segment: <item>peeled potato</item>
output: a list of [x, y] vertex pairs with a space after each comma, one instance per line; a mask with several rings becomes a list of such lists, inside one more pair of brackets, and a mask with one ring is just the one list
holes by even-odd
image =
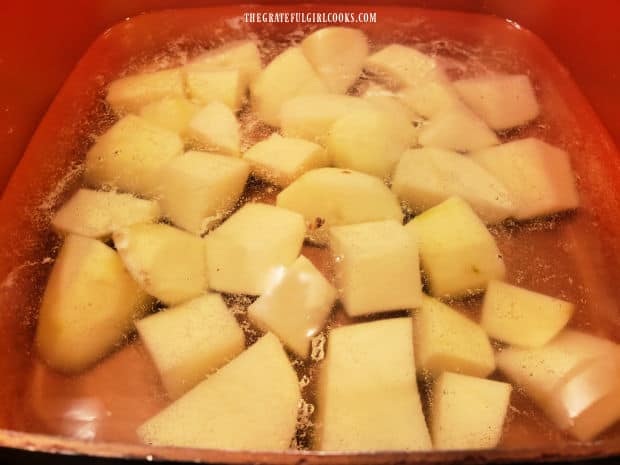
[[240, 40], [230, 42], [224, 45], [206, 52], [193, 59], [185, 68], [187, 71], [192, 70], [238, 70], [241, 74], [244, 85], [249, 83], [261, 72], [261, 59], [259, 51], [255, 41], [250, 40]]
[[188, 138], [200, 148], [208, 149], [231, 156], [240, 156], [240, 133], [239, 124], [232, 110], [224, 104], [218, 101], [215, 101], [198, 111], [190, 121], [187, 131]]
[[156, 101], [144, 106], [140, 110], [139, 115], [143, 118], [151, 123], [173, 132], [180, 134], [184, 133], [193, 117], [199, 109], [199, 107], [184, 97], [167, 97], [163, 99]]
[[215, 102], [222, 102], [233, 110], [238, 110], [242, 103], [247, 89], [247, 85], [244, 81], [242, 74], [238, 69], [226, 69], [206, 70], [189, 67], [185, 70], [188, 92], [194, 102], [205, 105]]

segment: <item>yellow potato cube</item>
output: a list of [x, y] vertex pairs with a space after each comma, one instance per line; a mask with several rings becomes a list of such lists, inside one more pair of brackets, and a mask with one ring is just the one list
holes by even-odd
[[495, 362], [493, 350], [488, 337], [482, 328], [476, 323], [457, 311], [435, 299], [423, 296], [421, 308], [415, 312], [413, 323], [416, 360], [416, 364], [420, 372], [425, 372], [435, 377], [446, 371], [484, 378], [491, 374], [495, 369]]
[[219, 294], [204, 295], [180, 305], [166, 309], [136, 322], [136, 325], [140, 338], [158, 369], [163, 385], [171, 398], [176, 399], [192, 388], [202, 380], [235, 357], [245, 349], [245, 339], [243, 331]]
[[232, 110], [238, 110], [242, 104], [247, 88], [247, 83], [245, 82], [241, 73], [238, 69], [220, 69], [214, 70], [196, 69], [196, 67], [187, 67], [185, 71], [188, 93], [193, 101], [200, 104], [207, 105], [213, 102], [220, 102], [226, 105]]
[[497, 446], [502, 436], [503, 426], [509, 405], [512, 386], [506, 383], [446, 372], [435, 381], [431, 406], [432, 413], [431, 430], [434, 448], [441, 450], [491, 449]]
[[153, 445], [221, 449], [279, 451], [288, 449], [295, 434], [298, 407], [301, 397], [298, 379], [278, 339], [273, 334], [267, 334], [230, 362], [138, 428], [137, 434], [145, 443]]
[[207, 253], [206, 258], [209, 280], [211, 288], [223, 292], [256, 295], [261, 295], [268, 289], [273, 281], [282, 273], [283, 269], [293, 262], [299, 254], [303, 243], [305, 228], [303, 217], [297, 213], [270, 205], [258, 203], [247, 203], [236, 212], [219, 227], [208, 234], [206, 238]]
[[488, 285], [482, 309], [481, 325], [490, 337], [509, 344], [521, 347], [539, 347], [544, 345], [559, 333], [569, 321], [575, 308], [572, 303], [528, 290], [499, 281], [491, 281]]
[[250, 169], [248, 164], [243, 160], [223, 155], [194, 151], [190, 151], [173, 159], [162, 168], [161, 177], [159, 202], [163, 212], [175, 225], [195, 234], [201, 234], [223, 218], [232, 210], [243, 193]]
[[98, 240], [70, 234], [66, 238], [51, 272], [43, 298], [36, 329], [35, 344], [39, 355], [51, 368], [68, 373], [75, 373], [90, 367], [121, 343], [125, 335], [132, 329], [134, 318], [139, 318], [148, 308], [150, 301], [127, 272], [115, 251]]
[[250, 82], [261, 72], [261, 59], [259, 50], [255, 42], [251, 40], [238, 40], [208, 51], [200, 55], [191, 61], [186, 67], [186, 69], [199, 70], [197, 69], [210, 70], [234, 69], [240, 71], [245, 86]]
[[337, 291], [314, 265], [305, 256], [299, 256], [294, 263], [283, 271], [281, 278], [273, 283], [270, 288], [248, 307], [248, 318], [263, 330], [273, 332], [288, 347], [297, 355], [303, 359], [308, 358], [311, 339], [321, 331], [337, 297]]
[[176, 133], [181, 134], [186, 130], [191, 120], [195, 115], [199, 109], [199, 107], [184, 97], [168, 97], [161, 100], [156, 101], [146, 105], [140, 109], [139, 115], [144, 119], [153, 124]]
[[411, 318], [395, 318], [340, 327], [330, 332], [327, 353], [320, 372], [318, 391], [318, 415], [315, 432], [315, 449], [327, 451], [430, 450], [432, 446], [421, 405], [416, 379], [412, 334]]
[[97, 191], [88, 189], [79, 189], [58, 211], [52, 219], [52, 226], [58, 231], [65, 233], [78, 234], [82, 236], [94, 238], [108, 238], [114, 230], [137, 223], [144, 223], [153, 222], [161, 216], [160, 208], [157, 202], [149, 200], [140, 199], [131, 195], [114, 192]]
[[202, 149], [213, 150], [228, 155], [240, 157], [240, 131], [239, 124], [232, 110], [228, 106], [216, 100], [197, 112], [191, 120], [186, 133], [193, 144]]
[[464, 106], [458, 94], [450, 82], [442, 78], [419, 83], [414, 86], [404, 88], [398, 94], [403, 100], [410, 107], [418, 114], [426, 118], [432, 119], [437, 116], [442, 112], [447, 111], [453, 108], [460, 108]]
[[429, 281], [430, 292], [433, 296], [456, 297], [474, 294], [484, 290], [491, 279], [503, 279], [505, 272], [505, 267], [502, 257], [493, 237], [484, 224], [467, 203], [458, 197], [453, 197], [415, 217], [406, 227], [417, 237], [422, 267]]
[[330, 231], [330, 247], [335, 260], [336, 284], [347, 315], [355, 316], [401, 309], [408, 309], [420, 307], [422, 300], [422, 288], [419, 265], [419, 259], [416, 241], [398, 221], [384, 221], [334, 227]]

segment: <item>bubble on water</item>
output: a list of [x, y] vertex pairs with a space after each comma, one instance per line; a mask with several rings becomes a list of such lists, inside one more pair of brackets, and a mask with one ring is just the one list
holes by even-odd
[[320, 361], [324, 359], [325, 355], [325, 345], [327, 338], [324, 332], [321, 332], [311, 340], [311, 359], [314, 361]]

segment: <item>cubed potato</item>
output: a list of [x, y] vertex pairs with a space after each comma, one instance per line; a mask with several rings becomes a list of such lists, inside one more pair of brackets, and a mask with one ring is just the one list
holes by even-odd
[[571, 435], [581, 441], [591, 441], [602, 432], [620, 420], [620, 349], [611, 354], [587, 361], [570, 372], [560, 384], [554, 388], [547, 411], [549, 416], [558, 428], [566, 431]]
[[618, 345], [608, 340], [577, 331], [566, 329], [546, 345], [540, 348], [526, 349], [511, 347], [503, 349], [496, 354], [497, 367], [515, 386], [520, 388], [545, 411], [549, 412], [550, 398], [554, 396], [555, 387], [574, 369], [584, 363], [601, 357], [605, 357], [618, 351]]
[[247, 203], [219, 227], [206, 236], [207, 249], [206, 260], [210, 285], [213, 289], [223, 292], [256, 295], [262, 295], [277, 280], [284, 268], [293, 263], [299, 254], [303, 243], [305, 228], [303, 217], [296, 212], [261, 203]]
[[[415, 129], [406, 119], [402, 120], [402, 124], [396, 124], [396, 115], [377, 109], [372, 109], [348, 114], [336, 120], [330, 129], [327, 141], [327, 150], [331, 161], [336, 167], [350, 169], [383, 178], [388, 178], [404, 150], [410, 146], [415, 139]], [[403, 131], [411, 133], [404, 136]]]
[[283, 103], [292, 98], [301, 95], [326, 93], [328, 89], [326, 85], [312, 67], [299, 47], [291, 47], [276, 57], [257, 77], [250, 86], [252, 107], [254, 111], [261, 120], [273, 126], [280, 126], [280, 111]]
[[444, 110], [435, 116], [422, 128], [419, 134], [419, 143], [423, 146], [435, 147], [462, 152], [468, 152], [481, 149], [499, 144], [500, 140], [494, 132], [488, 127], [484, 121], [463, 106]]
[[324, 81], [331, 92], [344, 94], [359, 77], [368, 54], [368, 43], [365, 34], [360, 30], [344, 27], [327, 27], [318, 30], [307, 36], [301, 43], [301, 48], [305, 56], [318, 74]]
[[166, 309], [136, 322], [136, 327], [141, 339], [159, 372], [162, 383], [168, 394], [173, 399], [178, 398], [212, 373], [227, 363], [243, 351], [245, 346], [245, 339], [243, 331], [219, 294], [212, 293], [204, 295], [180, 305]]
[[186, 134], [194, 145], [198, 148], [211, 150], [228, 155], [240, 157], [240, 131], [239, 124], [232, 110], [227, 106], [221, 102], [215, 101], [198, 111], [194, 117], [190, 121]]
[[168, 97], [161, 100], [156, 101], [146, 105], [140, 109], [139, 115], [144, 119], [153, 124], [168, 130], [182, 135], [199, 109], [199, 107], [184, 97]]
[[417, 242], [399, 222], [392, 220], [333, 227], [330, 231], [330, 248], [334, 257], [336, 282], [341, 300], [348, 315], [356, 316], [393, 310], [417, 308], [422, 304], [422, 289]]
[[403, 153], [394, 171], [392, 178], [392, 190], [408, 209], [418, 214], [437, 205], [455, 195], [465, 199], [485, 223], [498, 223], [511, 216], [514, 211], [512, 200], [506, 188], [501, 182], [484, 169], [470, 159], [452, 151], [429, 147], [410, 150]]
[[413, 321], [416, 365], [421, 373], [427, 373], [436, 378], [445, 371], [484, 378], [490, 375], [495, 369], [495, 362], [493, 350], [488, 337], [482, 327], [457, 311], [437, 300], [423, 295], [421, 308], [416, 310]]
[[183, 142], [177, 134], [150, 123], [143, 118], [133, 115], [127, 115], [116, 123], [102, 135], [98, 139], [86, 155], [85, 168], [85, 181], [89, 186], [98, 187], [107, 185], [118, 189], [151, 198], [156, 192], [159, 181], [159, 171], [164, 164], [174, 157], [183, 154]]
[[107, 91], [106, 100], [117, 114], [124, 114], [130, 112], [138, 112], [142, 106], [149, 104], [167, 97], [184, 97], [184, 86], [181, 68], [173, 68], [166, 70], [149, 72], [133, 75], [118, 79], [110, 83]]
[[138, 428], [137, 434], [145, 443], [153, 445], [220, 449], [279, 451], [288, 449], [295, 434], [298, 407], [301, 397], [298, 378], [277, 338], [272, 334], [267, 334], [230, 362]]
[[[362, 98], [362, 99], [369, 103], [374, 107], [382, 110], [387, 113], [394, 115], [402, 115], [399, 119], [404, 119], [410, 123], [414, 123], [416, 126], [422, 127], [422, 117], [415, 112], [406, 102], [395, 94], [374, 94], [374, 89], [370, 93], [368, 88]], [[417, 140], [417, 133], [420, 131], [416, 131], [416, 142]]]
[[235, 111], [239, 109], [244, 99], [247, 88], [247, 84], [244, 80], [242, 73], [239, 69], [216, 69], [212, 70], [198, 69], [195, 67], [187, 67], [185, 71], [188, 93], [192, 100], [198, 104], [207, 105], [213, 102], [220, 102], [228, 106], [231, 110]]
[[137, 224], [113, 232], [114, 244], [126, 267], [141, 288], [154, 297], [169, 305], [174, 305], [198, 296], [207, 289], [207, 276], [204, 261], [204, 240], [186, 232], [164, 224]]
[[256, 144], [244, 153], [243, 159], [250, 163], [253, 175], [279, 187], [285, 187], [309, 170], [328, 166], [328, 159], [326, 151], [319, 145], [310, 141], [297, 138], [283, 137], [275, 133], [266, 139]]
[[456, 90], [467, 105], [477, 113], [492, 129], [503, 130], [526, 124], [537, 117], [541, 111], [528, 75], [494, 75], [460, 80], [453, 83]]
[[559, 333], [569, 321], [574, 311], [574, 305], [569, 302], [498, 281], [491, 281], [488, 285], [482, 309], [481, 324], [489, 336], [502, 342], [521, 347], [539, 347], [544, 345]]
[[300, 256], [293, 263], [283, 271], [281, 277], [272, 284], [270, 288], [248, 307], [247, 315], [252, 322], [265, 331], [269, 331], [273, 333], [289, 348], [297, 355], [303, 359], [308, 358], [311, 339], [319, 333], [325, 324], [337, 296], [337, 291], [315, 266], [305, 256]]
[[565, 151], [550, 145], [536, 138], [528, 138], [507, 143], [471, 154], [472, 159], [492, 174], [506, 186], [512, 197], [516, 207], [515, 218], [524, 220], [577, 208], [579, 204], [579, 195], [576, 187], [569, 156]]
[[444, 80], [446, 79], [443, 71], [434, 58], [419, 51], [412, 47], [405, 46], [398, 44], [391, 44], [374, 53], [368, 57], [365, 64], [365, 68], [370, 72], [385, 80], [390, 87], [396, 87], [415, 86], [430, 80]]
[[304, 95], [292, 98], [284, 102], [281, 109], [280, 120], [282, 132], [285, 136], [302, 138], [322, 145], [326, 144], [329, 130], [335, 121], [345, 115], [373, 108], [369, 103], [360, 98], [346, 95], [322, 94]]
[[411, 318], [393, 318], [341, 327], [330, 331], [326, 357], [321, 367], [318, 390], [318, 415], [315, 432], [315, 448], [327, 451], [425, 450], [430, 450], [432, 446], [421, 405], [416, 379]]
[[108, 192], [85, 189], [79, 189], [58, 211], [52, 219], [52, 226], [58, 231], [65, 234], [69, 233], [94, 238], [108, 238], [114, 230], [137, 223], [144, 223], [153, 222], [161, 216], [160, 208], [157, 202], [137, 198], [129, 194], [123, 194], [112, 191]]
[[115, 251], [98, 240], [70, 234], [66, 238], [52, 269], [42, 301], [36, 330], [35, 343], [39, 356], [52, 368], [67, 373], [75, 373], [90, 367], [121, 343], [125, 335], [132, 329], [134, 318], [139, 318], [148, 308], [150, 301], [132, 279]]
[[458, 374], [445, 372], [436, 381], [433, 387], [431, 429], [434, 449], [446, 450], [490, 449], [498, 445], [502, 435], [504, 422], [509, 404], [512, 386], [506, 383]]
[[261, 72], [261, 59], [259, 50], [255, 42], [251, 40], [239, 40], [228, 42], [227, 44], [208, 51], [200, 55], [194, 59], [186, 66], [186, 70], [210, 70], [235, 69], [240, 71], [245, 85], [251, 82]]
[[480, 219], [466, 202], [458, 197], [453, 197], [417, 216], [407, 225], [418, 239], [418, 244], [422, 267], [428, 279], [430, 292], [433, 296], [456, 297], [475, 294], [485, 289], [490, 280], [503, 278], [505, 274], [505, 266], [500, 252], [493, 237]]
[[195, 234], [200, 234], [209, 229], [227, 215], [235, 206], [243, 192], [250, 170], [248, 163], [243, 160], [228, 156], [210, 153], [194, 151], [190, 151], [173, 159], [162, 168], [161, 175], [159, 201], [163, 213], [177, 226]]
[[450, 82], [445, 79], [437, 79], [419, 83], [413, 86], [402, 89], [398, 94], [406, 103], [410, 107], [418, 114], [426, 118], [431, 119], [443, 112], [455, 108], [461, 108], [463, 103], [458, 94]]
[[401, 222], [403, 216], [397, 198], [381, 180], [367, 174], [334, 168], [322, 168], [307, 172], [280, 193], [277, 197], [277, 206], [301, 213], [306, 221], [308, 238], [318, 244], [327, 245], [329, 227], [391, 219]]

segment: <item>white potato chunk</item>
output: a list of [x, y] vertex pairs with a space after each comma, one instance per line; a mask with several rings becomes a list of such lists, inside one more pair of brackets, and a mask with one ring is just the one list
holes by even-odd
[[391, 219], [401, 222], [403, 216], [397, 198], [381, 180], [367, 174], [334, 168], [322, 168], [307, 172], [280, 193], [277, 197], [277, 205], [281, 207], [301, 213], [306, 221], [308, 237], [315, 243], [326, 245], [328, 238], [328, 231], [331, 226], [336, 226]]
[[56, 230], [66, 234], [70, 233], [93, 238], [108, 238], [114, 230], [137, 223], [155, 222], [161, 215], [160, 208], [157, 202], [137, 198], [131, 195], [114, 192], [97, 191], [88, 189], [79, 189], [58, 211], [54, 216], [51, 223]]
[[240, 157], [240, 131], [239, 124], [232, 110], [227, 106], [221, 102], [215, 101], [198, 111], [190, 121], [187, 132], [189, 138], [198, 148], [212, 150], [228, 155]]
[[490, 449], [496, 447], [500, 441], [509, 404], [512, 386], [506, 383], [446, 372], [436, 381], [433, 387], [431, 429], [434, 449], [443, 450], [459, 450]]
[[392, 220], [333, 227], [330, 231], [330, 248], [334, 257], [336, 282], [344, 307], [348, 315], [355, 316], [401, 309], [418, 308], [422, 303], [422, 290], [417, 243], [399, 222]]
[[162, 383], [168, 394], [173, 399], [178, 398], [212, 373], [227, 363], [243, 351], [245, 346], [245, 339], [243, 331], [219, 294], [212, 293], [204, 295], [180, 305], [166, 309], [136, 322], [136, 327], [141, 339], [159, 372]]
[[150, 301], [127, 272], [115, 251], [98, 240], [70, 234], [66, 238], [52, 269], [42, 301], [36, 330], [35, 343], [39, 356], [51, 367], [62, 372], [75, 373], [90, 367], [121, 343], [124, 336], [132, 329], [134, 318], [139, 318], [148, 308]]
[[446, 79], [443, 71], [437, 62], [434, 58], [419, 51], [414, 48], [398, 44], [391, 44], [369, 56], [366, 61], [365, 66], [367, 70], [385, 80], [390, 87], [396, 87], [415, 86], [430, 80], [442, 80]]
[[297, 96], [288, 100], [281, 107], [280, 119], [282, 132], [285, 136], [302, 138], [325, 146], [329, 130], [335, 121], [345, 115], [367, 110], [373, 108], [369, 103], [360, 98], [346, 95], [322, 94]]
[[495, 369], [495, 362], [493, 350], [488, 337], [483, 329], [476, 323], [454, 309], [433, 298], [423, 296], [421, 308], [415, 311], [414, 318], [414, 337], [416, 360], [416, 364], [420, 373], [427, 373], [436, 378], [446, 371], [484, 378], [490, 375]]
[[85, 168], [85, 180], [87, 184], [96, 187], [107, 185], [129, 192], [151, 198], [156, 192], [159, 181], [159, 171], [164, 164], [174, 157], [183, 154], [183, 142], [177, 134], [150, 123], [143, 118], [133, 115], [127, 115], [116, 123], [102, 135], [98, 139], [86, 155]]
[[575, 306], [569, 302], [498, 281], [491, 281], [488, 285], [482, 309], [481, 324], [489, 336], [502, 342], [521, 347], [540, 347], [547, 343], [561, 331], [571, 318]]
[[418, 239], [421, 263], [429, 282], [429, 288], [432, 295], [442, 297], [458, 297], [474, 294], [484, 290], [491, 279], [504, 279], [505, 267], [502, 257], [493, 237], [484, 224], [467, 203], [458, 197], [453, 197], [417, 216], [407, 225]]
[[565, 151], [550, 145], [536, 138], [528, 138], [507, 143], [471, 154], [472, 159], [492, 174], [506, 186], [515, 204], [515, 218], [523, 220], [548, 215], [562, 211], [576, 209], [579, 205], [579, 195], [576, 187], [569, 156]]
[[184, 97], [167, 97], [146, 105], [140, 109], [139, 115], [146, 120], [153, 124], [173, 132], [180, 134], [184, 133], [193, 117], [200, 108]]
[[137, 74], [118, 79], [110, 83], [107, 91], [106, 100], [117, 114], [124, 114], [130, 112], [137, 112], [143, 106], [166, 97], [184, 97], [184, 86], [181, 68], [173, 68], [166, 70]]
[[305, 38], [300, 45], [305, 56], [319, 75], [323, 80], [331, 92], [344, 94], [359, 77], [368, 54], [368, 43], [365, 35], [361, 30], [343, 27], [328, 27], [317, 30]]
[[328, 166], [328, 158], [324, 149], [319, 145], [310, 141], [297, 138], [283, 137], [275, 133], [266, 139], [254, 145], [244, 153], [243, 159], [249, 162], [253, 175], [279, 187], [285, 187], [309, 170]]
[[296, 212], [261, 203], [247, 203], [216, 229], [206, 236], [207, 249], [206, 260], [210, 285], [213, 289], [223, 292], [256, 295], [261, 295], [278, 279], [284, 268], [291, 264], [299, 254], [303, 243], [305, 228], [303, 217]]
[[209, 229], [228, 214], [234, 207], [243, 193], [250, 169], [248, 164], [243, 160], [228, 156], [210, 153], [194, 151], [190, 151], [173, 159], [162, 168], [161, 176], [159, 201], [163, 213], [177, 226], [195, 234], [200, 234]]
[[421, 129], [418, 140], [421, 145], [440, 148], [462, 152], [470, 152], [499, 144], [500, 140], [494, 132], [487, 126], [485, 122], [465, 107], [455, 107], [443, 111], [435, 116]]
[[207, 105], [213, 102], [222, 102], [234, 111], [239, 109], [245, 96], [247, 85], [240, 70], [236, 69], [221, 69], [211, 70], [197, 69], [194, 67], [189, 67], [185, 70], [188, 93], [192, 100], [198, 104]]
[[321, 367], [318, 390], [318, 414], [315, 433], [315, 448], [326, 451], [429, 450], [432, 446], [421, 405], [416, 379], [411, 318], [393, 318], [341, 327], [330, 331], [326, 358]]
[[452, 196], [458, 196], [466, 200], [485, 223], [491, 224], [500, 222], [512, 215], [514, 211], [512, 200], [507, 190], [502, 183], [472, 160], [455, 152], [436, 148], [422, 148], [405, 151], [402, 155], [392, 177], [392, 190], [409, 210], [420, 213], [439, 204]]
[[[368, 88], [362, 99], [369, 103], [374, 107], [380, 109], [389, 114], [396, 115], [403, 115], [398, 117], [421, 127], [422, 119], [406, 102], [395, 94], [373, 94], [374, 90], [369, 93]], [[416, 139], [412, 144], [417, 141], [417, 136]]]
[[327, 93], [327, 86], [314, 70], [299, 47], [291, 47], [276, 57], [258, 76], [250, 85], [252, 107], [259, 119], [273, 126], [280, 126], [280, 111], [283, 103], [296, 96], [310, 94]]
[[113, 234], [114, 244], [126, 267], [141, 288], [154, 297], [169, 305], [174, 305], [198, 296], [207, 289], [207, 276], [204, 263], [204, 241], [198, 237], [165, 224], [138, 224], [117, 230]]
[[298, 356], [303, 359], [308, 358], [311, 339], [321, 331], [325, 324], [337, 296], [337, 291], [315, 266], [305, 256], [300, 256], [293, 263], [283, 271], [281, 277], [273, 282], [270, 288], [248, 307], [247, 315], [250, 320], [263, 330], [272, 332], [289, 348]]
[[437, 79], [418, 83], [416, 85], [402, 89], [398, 94], [416, 113], [425, 117], [431, 119], [444, 111], [449, 111], [450, 109], [463, 107], [463, 103], [458, 94], [451, 83], [444, 79]]
[[536, 118], [540, 112], [540, 108], [530, 80], [527, 75], [494, 75], [460, 80], [453, 83], [456, 90], [467, 105], [483, 119], [493, 130], [504, 130], [523, 125]]
[[154, 445], [217, 449], [281, 451], [288, 449], [295, 434], [298, 407], [301, 397], [298, 379], [278, 339], [272, 334], [267, 334], [218, 371], [139, 427], [137, 433], [144, 443]]
[[240, 71], [244, 85], [245, 86], [251, 82], [261, 72], [261, 59], [259, 50], [255, 42], [251, 40], [239, 40], [237, 41], [232, 41], [220, 47], [208, 51], [200, 55], [194, 59], [186, 66], [185, 70], [213, 70], [232, 69]]

